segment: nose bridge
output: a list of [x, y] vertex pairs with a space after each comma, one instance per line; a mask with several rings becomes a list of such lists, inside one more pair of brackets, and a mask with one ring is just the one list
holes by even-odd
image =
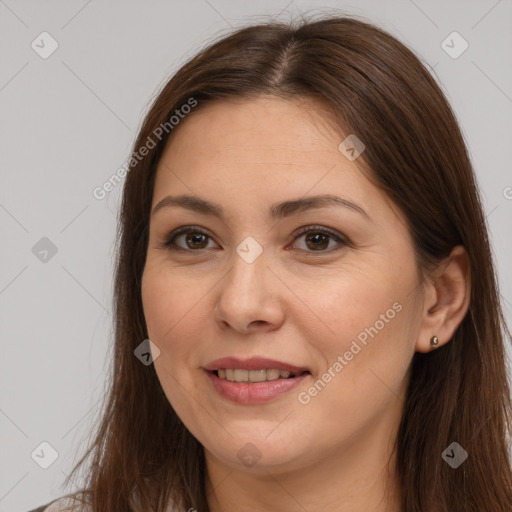
[[264, 251], [263, 245], [258, 242], [255, 238], [248, 236], [235, 248], [235, 253], [232, 258], [233, 264], [232, 269], [228, 278], [230, 284], [234, 289], [236, 296], [236, 288], [239, 287], [240, 292], [245, 292], [243, 297], [238, 297], [245, 299], [245, 293], [251, 290], [261, 292], [259, 284], [264, 290], [264, 285], [266, 281], [265, 275], [266, 267], [268, 264], [268, 251]]
[[250, 324], [258, 325], [262, 323], [266, 325], [271, 324], [275, 326], [282, 321], [282, 313], [280, 305], [276, 301], [275, 290], [269, 286], [268, 252], [263, 250], [263, 246], [254, 239], [247, 238], [237, 246], [233, 255], [231, 269], [222, 282], [217, 300], [216, 309], [218, 318], [240, 331], [247, 330]]

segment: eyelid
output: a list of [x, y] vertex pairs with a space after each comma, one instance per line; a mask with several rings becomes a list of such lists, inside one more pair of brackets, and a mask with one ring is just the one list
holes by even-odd
[[336, 230], [325, 226], [317, 225], [308, 225], [300, 228], [292, 235], [294, 239], [304, 234], [310, 232], [319, 232], [327, 234], [331, 236], [341, 243], [348, 245], [350, 244], [350, 240], [344, 235]]
[[212, 240], [216, 243], [213, 237], [207, 229], [200, 226], [194, 225], [184, 225], [186, 226], [181, 226], [173, 230], [166, 236], [162, 246], [164, 249], [173, 250], [181, 250], [187, 252], [199, 252], [205, 249], [193, 250], [189, 249], [185, 249], [176, 245], [173, 243], [175, 238], [183, 234], [190, 232], [195, 232], [206, 235]]
[[[161, 248], [169, 250], [182, 251], [191, 253], [195, 252], [199, 253], [207, 249], [185, 249], [173, 243], [177, 236], [190, 232], [203, 234], [216, 243], [214, 238], [210, 233], [208, 229], [195, 225], [185, 225], [172, 230], [165, 238]], [[293, 242], [299, 237], [308, 232], [318, 232], [326, 234], [330, 236], [336, 241], [339, 246], [353, 247], [351, 240], [343, 234], [333, 229], [326, 226], [316, 225], [308, 225], [297, 229], [291, 236]], [[338, 248], [331, 248], [330, 250], [320, 251], [308, 251], [302, 250], [300, 251], [314, 254], [329, 254]]]

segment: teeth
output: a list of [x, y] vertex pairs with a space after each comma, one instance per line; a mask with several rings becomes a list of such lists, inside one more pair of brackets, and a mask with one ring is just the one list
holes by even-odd
[[237, 382], [247, 382], [248, 380], [249, 371], [248, 370], [240, 369], [235, 369], [234, 372], [234, 380]]
[[272, 380], [276, 380], [279, 378], [280, 374], [280, 370], [276, 369], [271, 369], [267, 370], [267, 380], [271, 381]]
[[260, 382], [276, 380], [280, 378], [285, 379], [290, 378], [291, 372], [286, 370], [272, 369], [246, 370], [244, 369], [218, 369], [218, 378], [225, 379], [231, 382]]
[[248, 380], [251, 382], [262, 382], [266, 380], [267, 380], [267, 371], [264, 369], [260, 370], [250, 370], [248, 373]]

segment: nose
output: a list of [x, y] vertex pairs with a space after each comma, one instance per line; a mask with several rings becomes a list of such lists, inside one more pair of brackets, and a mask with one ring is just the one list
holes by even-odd
[[222, 330], [233, 329], [241, 333], [248, 334], [254, 332], [268, 332], [278, 329], [283, 323], [285, 314], [278, 290], [282, 285], [272, 272], [264, 250], [255, 261], [249, 263], [235, 253], [233, 266], [219, 284], [214, 310], [216, 322]]

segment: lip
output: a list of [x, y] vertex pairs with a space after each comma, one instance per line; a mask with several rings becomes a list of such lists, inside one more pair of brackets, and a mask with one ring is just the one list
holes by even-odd
[[205, 371], [218, 394], [226, 399], [239, 404], [254, 405], [268, 402], [277, 398], [297, 387], [306, 379], [311, 376], [308, 372], [297, 377], [256, 383], [240, 382], [231, 382], [225, 379], [220, 378], [212, 371]]
[[287, 370], [294, 373], [309, 371], [307, 367], [300, 367], [284, 362], [262, 357], [254, 357], [247, 359], [242, 359], [235, 357], [225, 357], [213, 361], [204, 367], [209, 372], [221, 369], [244, 369], [248, 370], [269, 369]]
[[[279, 397], [295, 388], [312, 374], [307, 368], [276, 360], [263, 357], [254, 357], [247, 359], [242, 359], [235, 357], [225, 357], [213, 361], [205, 366], [206, 373], [216, 392], [224, 398], [236, 403], [249, 405], [266, 403]], [[279, 379], [255, 383], [241, 382], [231, 382], [218, 376], [213, 372], [219, 369], [244, 369], [248, 370], [271, 369], [287, 370], [292, 373], [308, 372], [293, 378]]]

